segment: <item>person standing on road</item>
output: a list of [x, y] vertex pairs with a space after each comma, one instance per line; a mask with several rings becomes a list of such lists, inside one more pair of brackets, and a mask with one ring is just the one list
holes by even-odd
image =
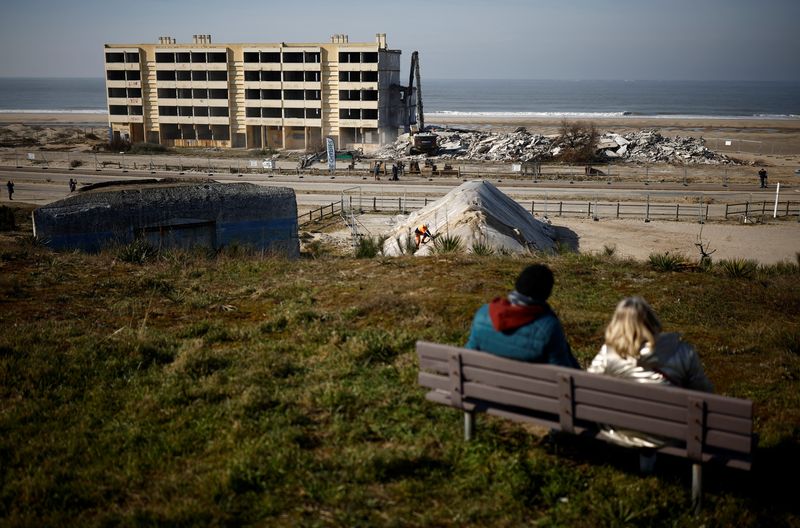
[[9, 180], [7, 183], [7, 188], [8, 192], [9, 200], [13, 200], [12, 196], [14, 192], [14, 185], [13, 181]]
[[69, 182], [69, 186], [70, 192], [74, 192], [76, 190], [77, 182], [77, 181], [71, 178], [70, 178]]
[[762, 168], [758, 171], [758, 175], [760, 179], [760, 188], [767, 188], [767, 171], [763, 168]]

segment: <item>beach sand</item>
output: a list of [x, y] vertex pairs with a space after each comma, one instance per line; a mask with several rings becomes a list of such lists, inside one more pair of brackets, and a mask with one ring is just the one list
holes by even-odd
[[[800, 167], [800, 119], [776, 119], [744, 118], [740, 119], [679, 117], [669, 116], [654, 118], [630, 116], [595, 118], [591, 120], [600, 133], [610, 132], [623, 133], [645, 129], [658, 129], [664, 136], [688, 136], [704, 138], [708, 148], [736, 158], [748, 163], [777, 167]], [[550, 117], [449, 116], [432, 114], [427, 117], [426, 124], [459, 128], [511, 131], [518, 127], [524, 127], [531, 132], [547, 135], [558, 135], [563, 118]], [[0, 127], [15, 124], [52, 127], [68, 126], [90, 128], [108, 128], [107, 115], [94, 113], [6, 113], [0, 115]]]
[[108, 127], [108, 118], [106, 114], [90, 113], [0, 113], [0, 126], [15, 124], [47, 126], [81, 126]]
[[[708, 147], [744, 161], [770, 167], [770, 182], [775, 175], [788, 183], [795, 181], [794, 170], [800, 166], [800, 119], [742, 119], [617, 117], [592, 120], [601, 133], [612, 131], [620, 133], [637, 130], [655, 128], [666, 136], [692, 136], [705, 138]], [[615, 247], [618, 255], [644, 261], [651, 252], [669, 251], [692, 257], [698, 257], [698, 250], [694, 245], [700, 233], [700, 225], [688, 222], [655, 222], [648, 224], [632, 221], [608, 221], [596, 222], [580, 219], [557, 218], [554, 223], [582, 252], [603, 252], [606, 246]], [[800, 223], [791, 220], [756, 226], [706, 224], [702, 232], [704, 240], [711, 242], [711, 249], [717, 250], [714, 258], [750, 258], [766, 263], [795, 260], [800, 248]], [[97, 129], [94, 133], [100, 136], [108, 125], [104, 114], [16, 114], [0, 114], [0, 127], [20, 129], [20, 124], [30, 128], [33, 135], [35, 127], [58, 129], [62, 127]], [[533, 133], [558, 134], [561, 118], [447, 117], [445, 122], [434, 116], [425, 121], [429, 124], [460, 128], [495, 130], [513, 130], [521, 125]], [[756, 178], [753, 167], [738, 168], [745, 182]], [[722, 168], [715, 166], [692, 167], [695, 173], [711, 172], [717, 174]]]

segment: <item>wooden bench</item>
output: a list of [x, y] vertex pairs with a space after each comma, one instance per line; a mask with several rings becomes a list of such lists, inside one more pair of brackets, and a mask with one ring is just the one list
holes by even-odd
[[516, 421], [535, 424], [567, 433], [587, 435], [608, 441], [597, 423], [671, 439], [670, 444], [656, 451], [689, 459], [692, 463], [692, 498], [695, 511], [699, 510], [702, 492], [702, 463], [712, 462], [749, 471], [756, 442], [752, 429], [752, 401], [660, 385], [648, 385], [551, 365], [520, 362], [477, 351], [427, 342], [418, 341], [416, 345], [420, 365], [419, 384], [431, 390], [425, 395], [428, 400], [460, 409], [464, 412], [465, 439], [470, 440], [474, 435], [475, 413], [483, 412]]

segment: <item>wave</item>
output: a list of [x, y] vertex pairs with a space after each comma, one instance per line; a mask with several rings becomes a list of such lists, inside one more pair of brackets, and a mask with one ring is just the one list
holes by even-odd
[[21, 114], [98, 114], [107, 115], [107, 109], [0, 109], [0, 114], [20, 113]]
[[454, 117], [458, 116], [463, 117], [620, 117], [629, 115], [629, 112], [523, 112], [501, 111], [469, 111], [446, 110], [442, 111], [427, 112], [425, 117]]
[[800, 115], [794, 114], [767, 114], [731, 115], [679, 114], [659, 113], [651, 114], [625, 111], [619, 112], [541, 112], [483, 111], [472, 111], [444, 110], [425, 113], [426, 118], [468, 117], [502, 118], [579, 118], [583, 119], [600, 118], [623, 118], [684, 119], [715, 119], [719, 120], [730, 119], [799, 119]]

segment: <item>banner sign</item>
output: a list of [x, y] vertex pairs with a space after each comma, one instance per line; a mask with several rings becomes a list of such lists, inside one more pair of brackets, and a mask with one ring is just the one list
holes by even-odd
[[326, 141], [327, 153], [328, 163], [328, 167], [331, 172], [335, 171], [336, 165], [336, 160], [335, 147], [333, 139], [327, 136]]

